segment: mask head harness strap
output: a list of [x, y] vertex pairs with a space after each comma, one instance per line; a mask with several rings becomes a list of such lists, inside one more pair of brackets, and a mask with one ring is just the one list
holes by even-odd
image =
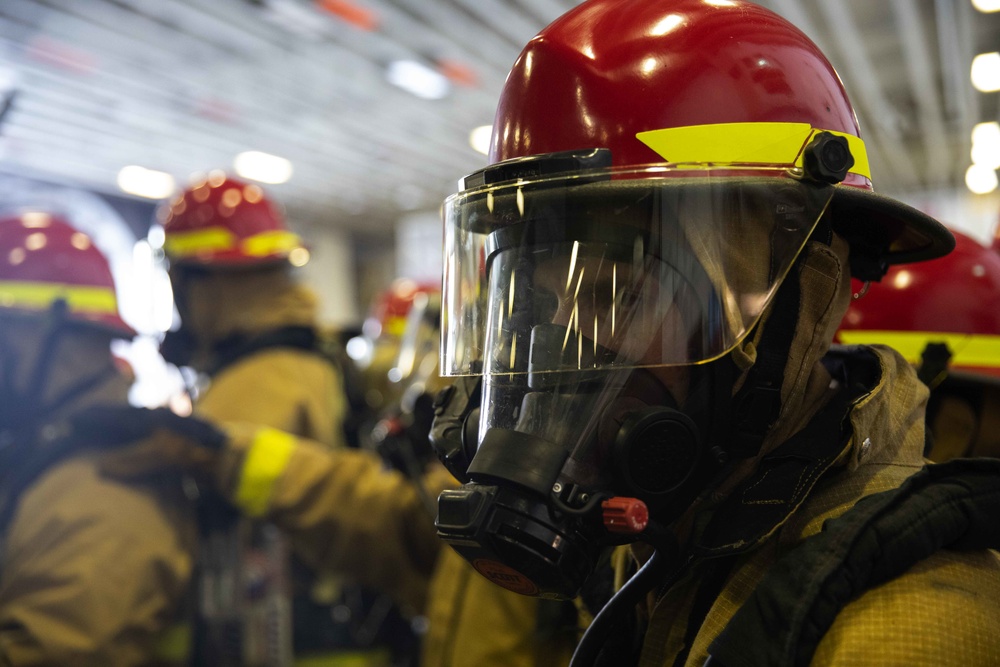
[[69, 330], [75, 324], [68, 318], [69, 308], [65, 300], [54, 301], [47, 314], [38, 354], [23, 391], [18, 391], [15, 384], [16, 367], [14, 358], [7, 359], [12, 363], [4, 364], [4, 374], [0, 404], [0, 458], [9, 456], [8, 447], [23, 441], [31, 441], [34, 433], [48, 417], [79, 396], [106, 381], [116, 373], [115, 369], [110, 364], [103, 370], [82, 378], [64, 389], [45, 403], [45, 393], [51, 379], [56, 350], [62, 337], [72, 334]]

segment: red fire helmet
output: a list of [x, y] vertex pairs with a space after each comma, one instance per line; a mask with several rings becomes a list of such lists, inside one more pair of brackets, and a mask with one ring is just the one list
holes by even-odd
[[870, 169], [855, 113], [837, 72], [814, 43], [781, 16], [745, 0], [588, 0], [556, 20], [526, 45], [506, 79], [494, 121], [490, 163], [561, 151], [595, 148], [610, 148], [613, 167], [658, 163], [711, 165], [754, 164], [802, 166], [806, 147], [817, 134], [825, 131], [845, 139], [855, 161], [830, 202], [835, 229], [849, 240], [877, 250], [889, 264], [936, 257], [948, 252], [953, 242], [938, 222], [903, 203], [874, 194]]
[[120, 318], [113, 279], [107, 260], [87, 235], [75, 229], [63, 219], [43, 212], [32, 211], [0, 219], [0, 308], [24, 311], [45, 311], [58, 301], [65, 301], [70, 319], [108, 329], [118, 336], [131, 338], [136, 332]]
[[196, 182], [159, 210], [158, 216], [164, 227], [164, 251], [172, 263], [225, 267], [249, 266], [287, 260], [298, 253], [308, 258], [300, 237], [289, 230], [279, 207], [267, 197], [262, 188], [225, 175], [220, 172], [214, 172], [206, 178]]
[[955, 231], [956, 246], [954, 251], [945, 257], [917, 264], [891, 268], [882, 281], [871, 285], [863, 295], [852, 303], [837, 334], [837, 341], [846, 344], [885, 344], [895, 348], [911, 363], [920, 363], [922, 353], [929, 343], [945, 343], [952, 354], [950, 368], [1000, 377], [1000, 255], [963, 233]]
[[365, 326], [365, 334], [374, 339], [382, 335], [398, 337], [404, 333], [408, 316], [416, 300], [422, 295], [436, 295], [440, 293], [440, 284], [436, 282], [411, 280], [406, 278], [393, 281], [390, 287], [378, 295], [371, 308]]

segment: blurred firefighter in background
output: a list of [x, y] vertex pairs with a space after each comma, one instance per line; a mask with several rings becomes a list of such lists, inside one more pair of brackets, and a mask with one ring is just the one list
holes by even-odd
[[100, 465], [109, 448], [146, 438], [165, 446], [173, 436], [158, 428], [154, 412], [128, 409], [127, 394], [131, 379], [122, 374], [109, 348], [113, 338], [131, 339], [135, 332], [120, 318], [109, 263], [86, 235], [72, 228], [66, 221], [38, 211], [0, 220], [0, 664], [18, 667], [30, 665], [187, 665], [188, 636], [182, 614], [195, 557], [197, 534], [194, 503], [185, 494], [182, 474], [165, 469], [125, 483], [101, 476]]
[[[554, 667], [567, 664], [578, 637], [577, 610], [572, 603], [534, 599], [501, 589], [482, 577], [453, 550], [444, 549], [430, 583], [426, 633], [421, 652], [421, 665], [428, 667], [456, 667], [467, 664], [482, 667]], [[379, 419], [371, 431], [370, 445], [394, 467], [419, 483], [420, 472], [435, 455], [429, 441], [435, 396], [446, 384], [439, 374], [438, 354], [440, 341], [441, 299], [440, 285], [398, 278], [376, 301], [364, 326], [368, 353], [361, 362], [371, 400], [380, 402]], [[436, 512], [436, 497], [427, 492], [423, 493], [432, 517]]]
[[927, 409], [927, 457], [938, 462], [969, 456], [1000, 457], [1000, 254], [964, 233], [954, 231], [956, 248], [945, 257], [910, 266], [892, 267], [880, 283], [869, 285], [854, 283], [856, 298], [848, 309], [838, 334], [838, 341], [845, 344], [883, 344], [898, 350], [908, 361], [917, 366], [920, 377], [932, 389]]
[[440, 299], [440, 286], [398, 278], [377, 297], [362, 327], [362, 335], [357, 338], [357, 362], [373, 420], [364, 430], [363, 444], [379, 453], [389, 465], [411, 476], [418, 475], [426, 463], [436, 459], [428, 439], [433, 413], [433, 396], [442, 386], [437, 363], [439, 341]]
[[[317, 296], [293, 275], [294, 268], [305, 264], [310, 254], [299, 237], [289, 229], [278, 206], [257, 186], [214, 172], [164, 206], [159, 216], [164, 228], [164, 246], [181, 327], [168, 333], [161, 348], [166, 359], [180, 366], [189, 366], [208, 377], [207, 387], [195, 398], [195, 414], [215, 420], [247, 422], [274, 427], [337, 449], [358, 443], [357, 428], [365, 408], [354, 368], [334, 337], [322, 334], [317, 323]], [[295, 660], [326, 658], [332, 664], [386, 665], [408, 661], [415, 648], [409, 624], [383, 595], [344, 583], [340, 577], [309, 572], [293, 558], [289, 577], [287, 545], [271, 527], [237, 522], [223, 511], [214, 533], [230, 535], [220, 543], [221, 553], [205, 558], [205, 589], [220, 590], [212, 581], [225, 581], [236, 572], [245, 583], [237, 599], [211, 601], [204, 613], [211, 636], [205, 643], [213, 663], [285, 665]], [[242, 542], [244, 553], [236, 557], [233, 542]]]

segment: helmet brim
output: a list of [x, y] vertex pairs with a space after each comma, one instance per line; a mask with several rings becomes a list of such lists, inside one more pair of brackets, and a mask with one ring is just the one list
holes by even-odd
[[942, 257], [955, 248], [955, 238], [942, 223], [914, 208], [897, 200], [864, 189], [840, 186], [836, 188], [830, 204], [834, 230], [845, 238], [852, 246], [861, 245], [880, 252], [889, 265], [923, 261]]

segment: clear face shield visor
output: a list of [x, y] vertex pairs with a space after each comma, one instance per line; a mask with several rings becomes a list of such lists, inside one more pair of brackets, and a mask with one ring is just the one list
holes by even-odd
[[[483, 574], [500, 585], [529, 595], [562, 598], [574, 597], [607, 545], [632, 540], [645, 524], [641, 514], [663, 527], [682, 513], [714, 470], [704, 440], [714, 428], [714, 406], [730, 390], [715, 366], [699, 369], [731, 352], [759, 322], [829, 204], [834, 186], [806, 180], [790, 165], [713, 167], [694, 165], [620, 169], [592, 165], [611, 160], [599, 150], [511, 160], [466, 178], [480, 183], [449, 198], [444, 205], [445, 237], [441, 362], [443, 376], [482, 376], [481, 391], [470, 381], [457, 382], [442, 404], [439, 452], [468, 483], [439, 497], [438, 533]], [[524, 178], [550, 169], [563, 173]]]
[[[494, 428], [528, 432], [547, 441], [557, 440], [568, 454], [583, 456], [578, 448], [600, 429], [606, 406], [628, 390], [634, 376], [654, 377], [675, 402], [683, 402], [685, 369], [725, 356], [746, 337], [763, 314], [830, 201], [834, 187], [800, 180], [788, 168], [742, 167], [727, 169], [682, 170], [663, 166], [639, 170], [600, 169], [567, 175], [483, 186], [454, 195], [445, 202], [445, 263], [441, 360], [443, 376], [484, 375], [484, 390], [479, 432], [480, 441]], [[643, 392], [649, 404], [659, 400], [648, 381]]]

